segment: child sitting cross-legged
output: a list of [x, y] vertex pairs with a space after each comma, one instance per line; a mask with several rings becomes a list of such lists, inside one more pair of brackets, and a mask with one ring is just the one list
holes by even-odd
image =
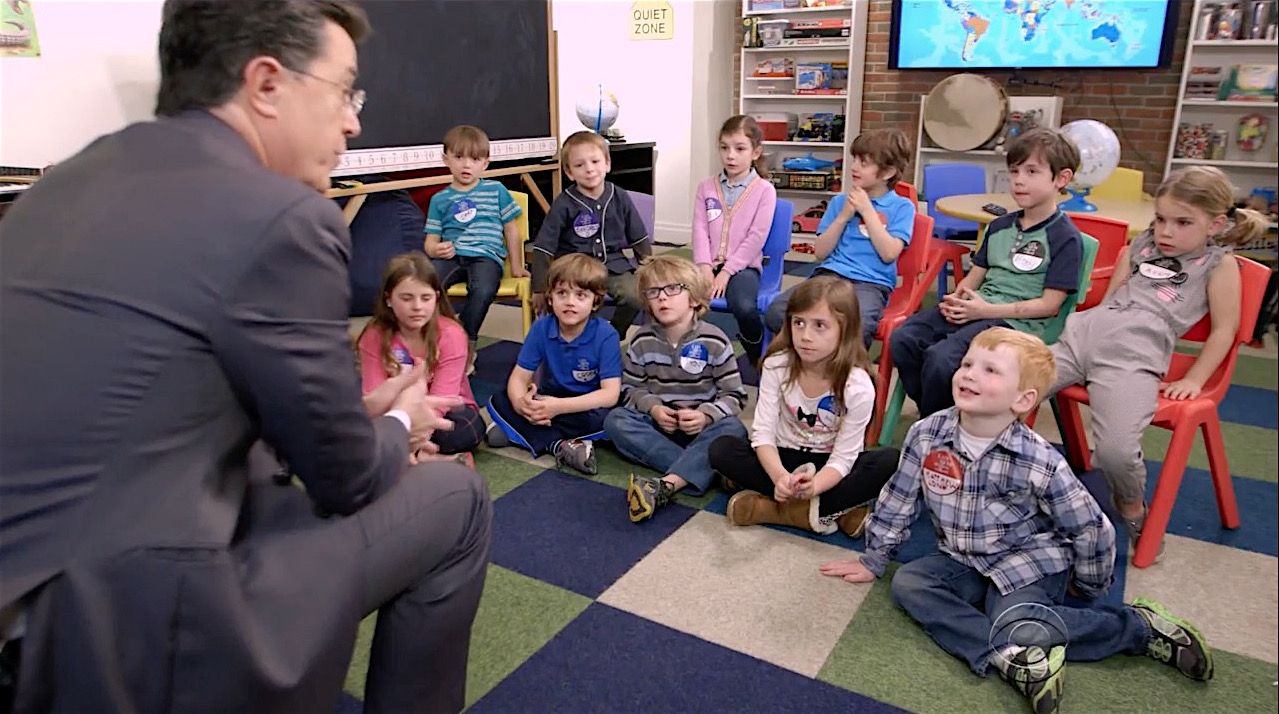
[[874, 387], [869, 372], [869, 359], [862, 342], [856, 286], [838, 276], [820, 275], [802, 283], [790, 296], [783, 330], [773, 342], [764, 361], [750, 439], [725, 436], [711, 444], [710, 462], [715, 471], [743, 489], [729, 500], [726, 516], [734, 525], [781, 524], [825, 534], [841, 530], [853, 537], [859, 536], [869, 510], [865, 504], [874, 498], [896, 469], [899, 452], [893, 448], [864, 452], [864, 436], [873, 411]]
[[746, 437], [746, 430], [738, 416], [747, 400], [730, 340], [719, 328], [699, 318], [709, 307], [709, 285], [697, 267], [687, 259], [659, 255], [638, 270], [638, 287], [653, 321], [637, 330], [624, 356], [623, 381], [626, 405], [613, 410], [604, 423], [607, 436], [624, 456], [661, 472], [663, 477], [631, 476], [627, 494], [630, 519], [637, 523], [652, 517], [656, 509], [669, 503], [675, 492], [686, 487], [699, 494], [709, 488], [713, 477], [708, 455], [710, 444], [720, 436]]
[[882, 575], [922, 506], [931, 518], [941, 552], [916, 559], [897, 570], [890, 585], [893, 598], [947, 652], [965, 661], [979, 677], [996, 671], [1028, 699], [1035, 714], [1056, 712], [1061, 701], [1065, 661], [1095, 661], [1120, 653], [1147, 655], [1203, 682], [1213, 677], [1213, 655], [1201, 633], [1154, 601], [1139, 598], [1125, 606], [1099, 605], [1076, 607], [1062, 605], [1068, 589], [1085, 597], [1100, 596], [1112, 585], [1116, 553], [1114, 529], [1094, 499], [1069, 468], [1061, 454], [1021, 421], [1055, 380], [1054, 356], [1038, 337], [999, 326], [976, 335], [952, 380], [954, 405], [914, 424], [906, 437], [898, 470], [882, 491], [866, 527], [866, 548], [859, 560], [825, 563], [821, 572], [855, 582], [869, 582]]
[[[566, 465], [591, 476], [597, 471], [592, 439], [600, 437], [606, 415], [618, 403], [622, 370], [619, 338], [616, 331], [603, 319], [592, 316], [602, 303], [609, 275], [603, 264], [587, 255], [573, 254], [559, 258], [551, 265], [547, 278], [551, 314], [539, 318], [529, 330], [509, 378], [506, 392], [494, 395], [486, 406], [494, 423], [487, 432], [486, 441], [491, 447], [507, 446], [511, 440], [538, 455], [553, 454], [559, 467]], [[540, 368], [540, 381], [534, 381]]]

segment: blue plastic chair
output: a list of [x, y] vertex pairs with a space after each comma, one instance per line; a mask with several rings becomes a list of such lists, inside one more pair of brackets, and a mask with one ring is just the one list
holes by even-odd
[[641, 217], [641, 221], [651, 241], [654, 240], [655, 206], [655, 198], [653, 195], [629, 190], [626, 190], [632, 203]]
[[[936, 211], [936, 203], [939, 199], [954, 195], [986, 193], [986, 176], [984, 167], [978, 164], [952, 163], [948, 164], [930, 164], [923, 167], [924, 188], [928, 215], [934, 218], [936, 236], [944, 240], [951, 240], [964, 233], [976, 233], [981, 229], [978, 223], [955, 218]], [[945, 294], [949, 273], [948, 264], [944, 262], [938, 277], [938, 296]]]
[[[784, 271], [784, 257], [790, 247], [791, 241], [794, 204], [788, 200], [778, 199], [770, 229], [763, 248], [763, 261], [761, 269], [760, 286], [757, 301], [757, 308], [762, 316], [766, 312], [769, 305], [781, 291], [781, 284]], [[729, 313], [727, 301], [722, 297], [711, 300], [710, 306], [712, 311]], [[771, 337], [766, 327], [761, 349], [766, 349]]]

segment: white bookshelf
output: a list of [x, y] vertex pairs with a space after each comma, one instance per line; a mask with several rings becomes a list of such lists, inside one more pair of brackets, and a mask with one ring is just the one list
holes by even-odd
[[[924, 127], [924, 110], [928, 95], [921, 95], [916, 139], [913, 182], [922, 198], [928, 193], [923, 178], [925, 165], [937, 163], [973, 163], [982, 165], [986, 171], [986, 192], [999, 192], [1005, 189], [1003, 182], [1007, 175], [1004, 149], [976, 149], [965, 151], [953, 151], [931, 145]], [[1063, 102], [1060, 96], [1009, 96], [1009, 113], [1016, 111], [1042, 111], [1040, 126], [1055, 128], [1060, 126]]]
[[[1165, 174], [1180, 167], [1191, 165], [1208, 165], [1222, 168], [1244, 196], [1258, 186], [1275, 186], [1279, 162], [1276, 158], [1276, 144], [1279, 140], [1279, 102], [1227, 101], [1186, 97], [1186, 89], [1192, 67], [1200, 66], [1228, 67], [1240, 64], [1277, 64], [1278, 40], [1197, 40], [1189, 41], [1185, 55], [1165, 167]], [[1183, 124], [1212, 124], [1214, 129], [1227, 131], [1229, 135], [1224, 159], [1177, 158], [1175, 154], [1179, 126]], [[1254, 112], [1268, 118], [1270, 126], [1263, 146], [1257, 151], [1247, 152], [1237, 147], [1237, 128], [1239, 119]], [[1190, 38], [1199, 37], [1203, 0], [1195, 0]]]
[[[812, 154], [817, 158], [828, 160], [845, 160], [841, 185], [847, 185], [848, 170], [847, 149], [860, 130], [867, 21], [869, 0], [847, 0], [841, 5], [781, 9], [751, 10], [751, 0], [742, 0], [742, 17], [758, 17], [762, 20], [804, 20], [846, 18], [851, 20], [850, 35], [847, 43], [811, 44], [753, 48], [741, 47], [739, 86], [739, 112], [744, 114], [785, 113], [799, 116], [820, 112], [842, 113], [845, 118], [845, 133], [843, 142], [764, 141], [770, 167], [780, 171], [784, 158]], [[793, 79], [773, 77], [752, 77], [751, 73], [759, 60], [789, 58], [796, 62], [848, 62], [848, 92], [840, 95], [771, 94], [760, 91], [759, 86], [766, 83], [783, 86]], [[836, 192], [796, 189], [778, 189], [780, 196], [795, 203], [796, 216], [829, 198]], [[795, 243], [811, 243], [815, 236], [805, 233], [796, 233], [791, 237]]]

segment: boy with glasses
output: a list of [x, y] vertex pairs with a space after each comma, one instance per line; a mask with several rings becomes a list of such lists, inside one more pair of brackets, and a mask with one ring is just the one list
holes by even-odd
[[747, 400], [730, 340], [718, 327], [698, 319], [708, 310], [709, 285], [697, 267], [686, 259], [670, 256], [657, 256], [637, 271], [638, 288], [652, 321], [637, 331], [623, 357], [624, 405], [611, 411], [604, 424], [606, 434], [623, 456], [665, 474], [661, 477], [631, 476], [627, 493], [630, 520], [637, 523], [652, 517], [657, 509], [670, 502], [675, 493], [688, 486], [696, 495], [705, 492], [713, 478], [708, 455], [711, 442], [724, 435], [746, 439], [746, 429], [738, 418]]

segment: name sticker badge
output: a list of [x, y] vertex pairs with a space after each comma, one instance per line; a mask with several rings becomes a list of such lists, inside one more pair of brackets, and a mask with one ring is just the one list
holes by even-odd
[[477, 213], [476, 204], [469, 199], [460, 199], [453, 204], [453, 215], [454, 219], [461, 223], [468, 223], [476, 217]]
[[599, 231], [601, 226], [601, 222], [594, 212], [589, 210], [583, 210], [573, 219], [573, 229], [577, 236], [581, 238], [588, 238], [596, 235]]
[[950, 495], [958, 491], [962, 485], [964, 469], [962, 464], [954, 453], [945, 449], [937, 449], [928, 453], [923, 463], [923, 480], [926, 488], [932, 493], [943, 496]]
[[577, 362], [576, 366], [571, 372], [574, 379], [580, 383], [588, 383], [594, 380], [598, 372], [590, 363], [586, 358], [580, 358]]
[[709, 222], [714, 221], [721, 217], [723, 213], [723, 207], [719, 200], [715, 197], [708, 197], [705, 201], [705, 206], [706, 220]]
[[681, 349], [679, 357], [680, 365], [683, 370], [694, 375], [699, 374], [704, 370], [708, 363], [708, 353], [706, 348], [698, 342], [693, 342], [686, 345]]
[[1012, 257], [1012, 264], [1018, 271], [1030, 272], [1038, 269], [1045, 261], [1045, 248], [1042, 242], [1032, 240], [1015, 248]]
[[[864, 221], [859, 221], [858, 225], [858, 229], [862, 236], [869, 238], [869, 231], [867, 226]], [[884, 213], [876, 211], [876, 213], [881, 223], [886, 226], [888, 222]]]

